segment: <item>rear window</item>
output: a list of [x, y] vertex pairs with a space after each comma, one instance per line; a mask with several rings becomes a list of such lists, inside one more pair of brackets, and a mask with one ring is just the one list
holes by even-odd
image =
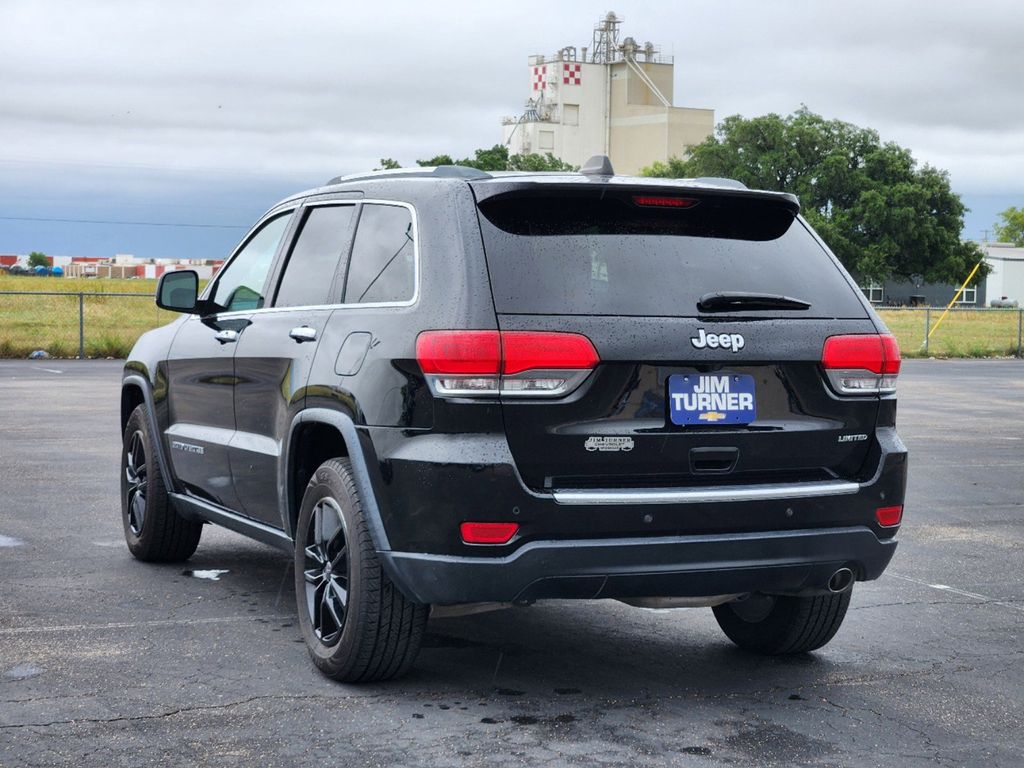
[[584, 192], [571, 191], [512, 193], [495, 196], [480, 202], [481, 224], [496, 308], [503, 313], [656, 316], [696, 316], [699, 297], [712, 292], [746, 292], [780, 294], [811, 303], [809, 310], [744, 310], [742, 314], [811, 318], [863, 318], [867, 313], [842, 273], [785, 203], [747, 198], [667, 192], [608, 191], [606, 187]]

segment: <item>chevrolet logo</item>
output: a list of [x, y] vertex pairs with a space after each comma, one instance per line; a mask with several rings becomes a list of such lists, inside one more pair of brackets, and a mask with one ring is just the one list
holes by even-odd
[[724, 419], [726, 418], [726, 414], [719, 412], [711, 411], [709, 412], [703, 413], [698, 416], [698, 419], [712, 422]]

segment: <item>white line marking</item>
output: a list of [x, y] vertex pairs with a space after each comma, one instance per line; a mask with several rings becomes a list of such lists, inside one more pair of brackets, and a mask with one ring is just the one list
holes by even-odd
[[16, 538], [3, 535], [0, 535], [0, 548], [5, 547], [15, 547], [22, 546], [24, 542]]
[[94, 630], [108, 630], [216, 624], [244, 621], [252, 622], [260, 619], [271, 621], [296, 620], [295, 615], [274, 615], [266, 616], [251, 615], [247, 616], [212, 617], [208, 618], [154, 620], [138, 622], [117, 622], [101, 624], [90, 624], [26, 627], [19, 627], [0, 629], [0, 637], [17, 635], [43, 633], [76, 632]]
[[1024, 612], [1024, 606], [977, 593], [961, 590], [945, 584], [936, 584], [895, 573], [889, 573], [890, 576], [940, 591], [948, 592], [987, 603], [994, 604], [1009, 608], [1020, 612]]
[[63, 370], [51, 369], [38, 366], [34, 366], [36, 369], [55, 374], [63, 374]]

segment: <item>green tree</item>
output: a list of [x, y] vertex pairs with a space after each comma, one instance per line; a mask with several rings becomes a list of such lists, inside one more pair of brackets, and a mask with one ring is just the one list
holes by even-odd
[[[448, 154], [438, 154], [428, 159], [416, 159], [417, 166], [432, 167], [446, 165], [456, 165], [474, 168], [484, 171], [522, 171], [535, 172], [558, 171], [572, 172], [578, 170], [576, 166], [566, 163], [549, 153], [542, 155], [536, 153], [521, 155], [510, 155], [506, 145], [495, 145], [490, 148], [476, 149], [472, 157], [457, 159]], [[399, 168], [400, 164], [389, 158], [380, 160], [383, 168]]]
[[392, 158], [382, 158], [380, 161], [380, 167], [373, 169], [376, 170], [389, 170], [398, 169], [402, 167], [400, 163]]
[[999, 214], [1003, 222], [994, 224], [994, 230], [997, 241], [1010, 243], [1019, 247], [1024, 246], [1024, 208], [1010, 207]]
[[33, 251], [28, 255], [28, 266], [33, 269], [40, 266], [45, 267], [50, 266], [50, 259], [44, 253]]
[[484, 171], [503, 171], [508, 170], [509, 160], [509, 154], [507, 146], [498, 144], [488, 149], [477, 149], [474, 153], [474, 157], [457, 160], [455, 164], [475, 168]]
[[688, 158], [656, 163], [642, 172], [646, 175], [677, 178], [711, 176], [734, 178], [753, 188], [792, 192], [801, 200], [802, 212], [847, 268], [865, 279], [882, 280], [891, 276], [920, 277], [929, 282], [961, 282], [983, 256], [976, 245], [960, 241], [965, 206], [951, 189], [947, 173], [927, 165], [918, 166], [910, 151], [893, 143], [882, 143], [877, 132], [837, 120], [828, 120], [803, 107], [785, 118], [774, 113], [750, 119], [731, 115], [718, 125], [714, 135], [693, 149]]
[[426, 167], [432, 167], [444, 165], [454, 165], [455, 162], [450, 155], [444, 154], [440, 154], [432, 158], [424, 160], [417, 160], [416, 162], [419, 166]]
[[510, 156], [507, 169], [517, 171], [542, 172], [553, 171], [576, 172], [578, 167], [564, 162], [550, 153], [540, 154], [533, 153], [514, 155]]

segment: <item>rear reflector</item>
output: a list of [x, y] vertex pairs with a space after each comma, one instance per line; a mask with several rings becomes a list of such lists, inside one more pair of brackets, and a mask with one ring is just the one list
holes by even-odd
[[647, 207], [688, 208], [696, 206], [699, 202], [697, 199], [689, 198], [666, 196], [638, 195], [633, 195], [633, 201], [636, 206]]
[[902, 505], [885, 507], [876, 509], [876, 519], [879, 525], [883, 527], [894, 527], [900, 525], [902, 517], [903, 509]]
[[587, 336], [571, 333], [524, 331], [461, 331], [425, 331], [418, 336], [416, 347], [417, 359], [434, 394], [440, 397], [464, 397], [501, 395], [539, 397], [561, 396], [575, 390], [601, 360]]
[[515, 523], [489, 522], [463, 522], [460, 526], [460, 533], [463, 542], [469, 544], [504, 544], [509, 542], [519, 530], [519, 525]]
[[897, 340], [891, 335], [866, 334], [827, 337], [823, 348], [821, 362], [833, 387], [841, 394], [877, 394], [894, 392], [896, 388], [896, 379], [901, 366], [901, 358]]

